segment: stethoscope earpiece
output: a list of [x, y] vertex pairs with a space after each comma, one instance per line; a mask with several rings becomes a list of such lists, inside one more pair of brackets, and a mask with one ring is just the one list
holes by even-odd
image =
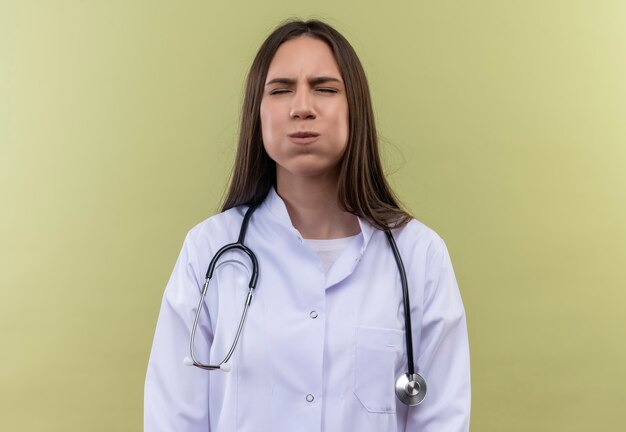
[[411, 406], [419, 405], [424, 399], [426, 394], [427, 388], [425, 380], [419, 374], [415, 373], [413, 374], [405, 373], [400, 376], [396, 382], [396, 394], [399, 400], [405, 404]]

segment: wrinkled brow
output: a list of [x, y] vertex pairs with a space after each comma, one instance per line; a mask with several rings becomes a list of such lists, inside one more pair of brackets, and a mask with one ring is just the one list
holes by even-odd
[[[322, 76], [318, 77], [313, 77], [308, 80], [311, 85], [315, 85], [324, 83], [328, 82], [332, 82], [343, 83], [340, 79], [334, 77], [326, 76]], [[291, 85], [295, 84], [296, 80], [291, 78], [284, 78], [275, 78], [266, 83], [266, 86], [277, 83]]]

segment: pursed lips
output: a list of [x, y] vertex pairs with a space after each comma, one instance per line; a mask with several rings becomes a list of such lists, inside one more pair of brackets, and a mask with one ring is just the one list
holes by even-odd
[[290, 137], [295, 138], [306, 138], [319, 136], [319, 133], [314, 132], [310, 131], [301, 131], [295, 133], [289, 134]]
[[302, 132], [297, 132], [289, 135], [290, 140], [295, 144], [300, 145], [308, 145], [318, 140], [320, 134], [315, 132], [305, 131], [300, 131]]

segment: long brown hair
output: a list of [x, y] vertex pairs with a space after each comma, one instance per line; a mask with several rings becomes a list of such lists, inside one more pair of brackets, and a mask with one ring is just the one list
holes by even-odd
[[361, 217], [380, 229], [403, 226], [410, 221], [411, 216], [401, 208], [385, 178], [379, 156], [377, 135], [368, 84], [364, 70], [352, 46], [339, 32], [329, 25], [316, 19], [306, 21], [290, 20], [277, 27], [262, 44], [248, 73], [243, 104], [238, 146], [229, 189], [222, 208], [222, 212], [238, 205], [250, 205], [260, 203], [276, 183], [276, 164], [268, 155], [263, 147], [260, 119], [260, 107], [269, 66], [279, 46], [286, 41], [303, 35], [321, 40], [331, 48], [338, 65], [345, 85], [349, 112], [349, 138], [340, 169], [338, 184], [338, 201], [346, 211]]

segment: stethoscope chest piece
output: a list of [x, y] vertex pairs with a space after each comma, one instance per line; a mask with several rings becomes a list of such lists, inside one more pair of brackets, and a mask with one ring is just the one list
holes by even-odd
[[418, 374], [413, 374], [405, 373], [400, 376], [396, 382], [396, 394], [400, 401], [409, 406], [415, 406], [420, 404], [424, 399], [426, 394], [427, 388], [425, 380]]

